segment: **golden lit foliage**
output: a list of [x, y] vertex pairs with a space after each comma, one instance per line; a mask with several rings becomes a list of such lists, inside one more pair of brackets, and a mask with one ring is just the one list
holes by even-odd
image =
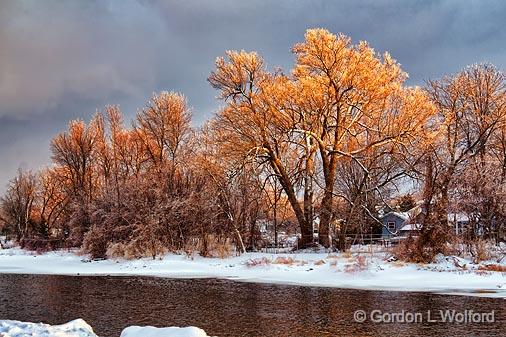
[[137, 114], [136, 124], [136, 128], [139, 137], [144, 143], [145, 148], [153, 162], [158, 164], [163, 162], [168, 159], [176, 161], [177, 155], [181, 147], [182, 142], [187, 138], [191, 131], [190, 123], [191, 117], [191, 112], [187, 105], [186, 99], [183, 95], [172, 92], [162, 92], [159, 94], [155, 94], [147, 104], [145, 108]]
[[[337, 36], [323, 29], [309, 29], [305, 36], [305, 41], [294, 46], [293, 51], [297, 58], [290, 76], [280, 72], [270, 73], [265, 69], [264, 62], [256, 53], [236, 52], [227, 52], [227, 60], [219, 58], [209, 80], [213, 87], [221, 91], [219, 96], [228, 103], [218, 114], [216, 124], [225, 146], [241, 158], [252, 156], [266, 160], [278, 176], [302, 227], [308, 226], [298, 202], [292, 178], [287, 165], [287, 157], [292, 157], [295, 150], [302, 151], [297, 157], [305, 157], [306, 168], [313, 165], [312, 153], [313, 143], [318, 150], [324, 182], [323, 198], [321, 204], [322, 236], [319, 241], [328, 246], [328, 236], [326, 229], [330, 223], [337, 164], [342, 157], [355, 158], [372, 148], [388, 145], [408, 146], [409, 139], [421, 132], [427, 120], [434, 111], [430, 102], [424, 92], [417, 88], [405, 88], [403, 84], [407, 76], [389, 54], [379, 55], [363, 41], [353, 46], [349, 37], [342, 35]], [[308, 231], [305, 239], [310, 240]]]

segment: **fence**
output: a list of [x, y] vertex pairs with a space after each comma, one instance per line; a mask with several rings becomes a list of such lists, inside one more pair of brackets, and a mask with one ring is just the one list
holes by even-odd
[[[356, 251], [361, 249], [367, 251], [389, 251], [391, 247], [395, 246], [405, 238], [400, 236], [393, 235], [373, 234], [351, 234], [346, 236], [346, 245], [348, 249], [355, 247], [354, 250]], [[298, 250], [297, 241], [290, 243], [284, 242], [277, 245], [270, 244], [260, 250], [263, 252], [275, 254], [282, 253], [290, 253]], [[316, 235], [314, 239], [315, 246], [315, 250], [318, 250], [318, 240]], [[337, 238], [332, 238], [333, 247], [337, 247]], [[366, 246], [364, 249], [356, 246]]]

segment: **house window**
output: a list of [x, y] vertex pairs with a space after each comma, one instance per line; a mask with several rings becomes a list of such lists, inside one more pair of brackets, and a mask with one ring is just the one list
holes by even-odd
[[387, 226], [389, 231], [393, 231], [392, 232], [396, 230], [396, 226], [395, 222], [388, 222]]

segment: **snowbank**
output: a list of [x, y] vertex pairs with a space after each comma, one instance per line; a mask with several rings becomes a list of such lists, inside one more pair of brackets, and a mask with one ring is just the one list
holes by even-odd
[[204, 330], [196, 327], [187, 327], [183, 328], [175, 327], [161, 328], [157, 328], [149, 326], [145, 327], [133, 326], [127, 328], [123, 330], [120, 337], [208, 337]]
[[31, 336], [44, 337], [97, 337], [92, 328], [82, 319], [77, 319], [65, 324], [52, 326], [47, 324], [39, 323], [30, 323], [8, 320], [0, 320], [0, 336], [5, 337], [27, 337]]
[[[0, 337], [30, 337], [34, 336], [41, 337], [97, 337], [92, 328], [82, 319], [77, 319], [65, 324], [52, 326], [44, 323], [31, 323], [8, 320], [0, 320]], [[131, 326], [123, 330], [120, 337], [208, 337], [204, 330], [194, 327], [189, 327], [183, 328], [175, 327], [163, 328]]]
[[161, 259], [117, 260], [92, 261], [87, 258], [68, 251], [50, 252], [39, 256], [17, 248], [0, 250], [0, 273], [37, 274], [131, 276], [137, 275], [176, 278], [219, 278], [240, 281], [363, 289], [409, 291], [428, 291], [432, 292], [506, 298], [506, 273], [483, 270], [487, 263], [498, 263], [502, 266], [506, 266], [506, 259], [473, 264], [471, 260], [467, 260], [454, 257], [443, 257], [436, 264], [422, 265], [398, 262], [389, 260], [389, 254], [385, 252], [330, 254], [322, 252], [316, 253], [279, 254], [249, 253], [224, 259], [169, 254]]

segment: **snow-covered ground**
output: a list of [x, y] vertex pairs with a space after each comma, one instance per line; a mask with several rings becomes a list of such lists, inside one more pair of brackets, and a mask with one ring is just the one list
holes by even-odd
[[[52, 326], [47, 324], [39, 323], [31, 323], [8, 320], [0, 320], [0, 336], [5, 337], [31, 337], [35, 336], [40, 337], [97, 337], [92, 328], [82, 319], [77, 319], [61, 325], [56, 325]], [[163, 328], [131, 326], [123, 330], [120, 337], [208, 337], [204, 330], [194, 327], [187, 327], [183, 328], [175, 327]]]
[[455, 257], [440, 257], [437, 263], [426, 265], [410, 264], [389, 260], [389, 254], [384, 252], [332, 254], [324, 253], [269, 254], [265, 253], [250, 253], [224, 259], [169, 254], [162, 259], [116, 260], [90, 261], [87, 257], [78, 255], [74, 252], [64, 251], [51, 252], [39, 255], [16, 248], [0, 250], [0, 273], [20, 273], [74, 275], [136, 275], [178, 278], [220, 278], [241, 281], [366, 289], [409, 291], [422, 291], [506, 298], [506, 273], [502, 272], [483, 270], [487, 264], [494, 264], [506, 268], [505, 258], [498, 265], [496, 261], [489, 261], [474, 265], [468, 260]]

